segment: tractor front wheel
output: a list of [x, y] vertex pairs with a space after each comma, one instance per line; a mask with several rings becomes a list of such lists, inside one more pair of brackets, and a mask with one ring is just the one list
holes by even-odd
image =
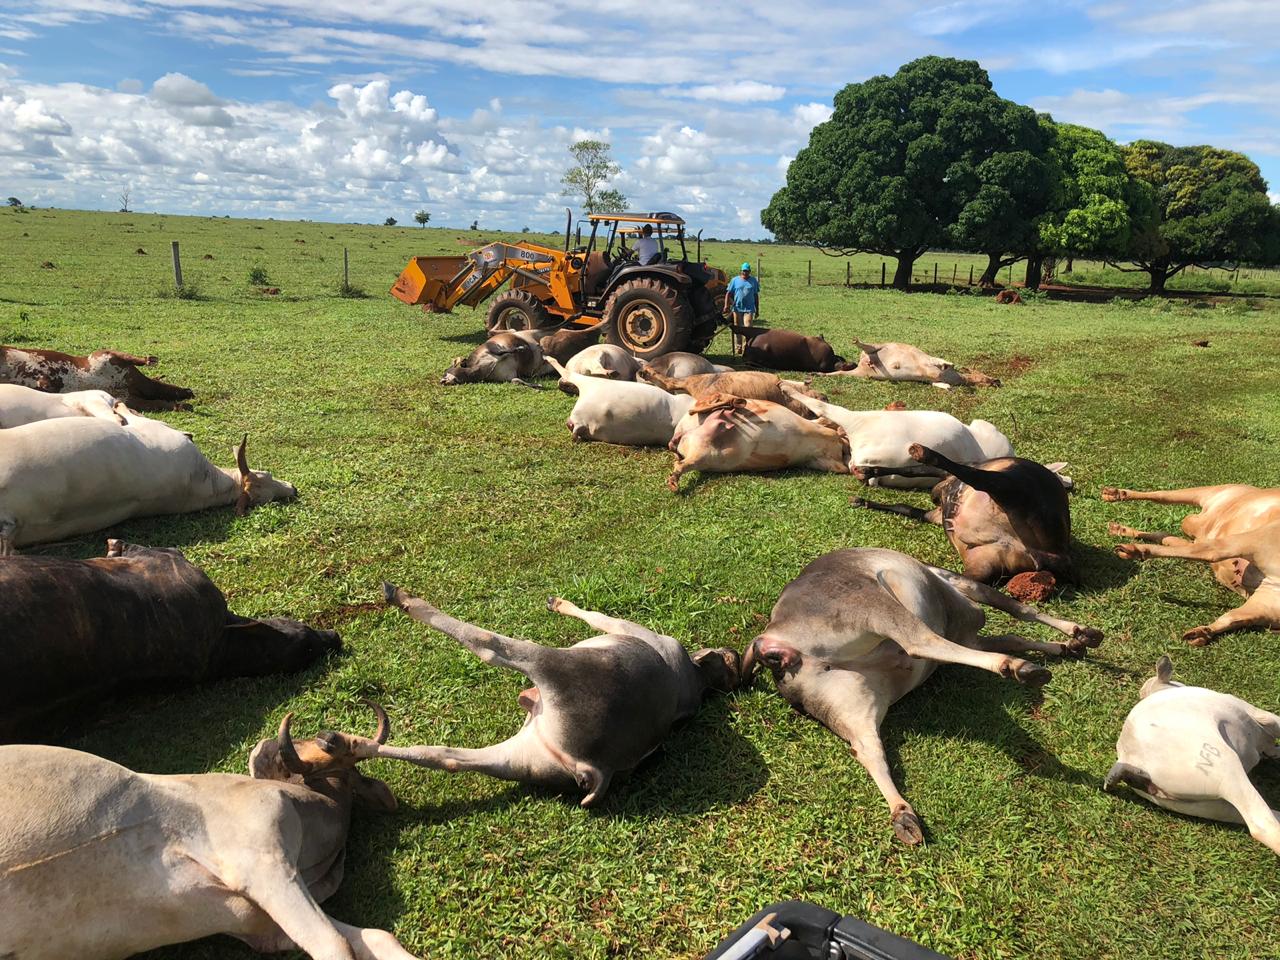
[[486, 328], [491, 335], [503, 331], [515, 331], [535, 329], [554, 324], [545, 306], [531, 294], [520, 290], [508, 290], [493, 300], [487, 315]]
[[686, 297], [675, 287], [656, 279], [640, 278], [622, 283], [609, 297], [603, 313], [609, 321], [606, 337], [607, 342], [624, 348], [639, 360], [646, 361], [672, 352], [686, 350], [689, 344], [693, 322], [692, 309]]

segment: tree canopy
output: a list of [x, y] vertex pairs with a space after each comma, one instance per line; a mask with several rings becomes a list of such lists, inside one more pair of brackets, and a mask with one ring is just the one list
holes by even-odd
[[762, 223], [782, 240], [807, 243], [841, 254], [867, 250], [898, 259], [894, 286], [908, 286], [914, 261], [929, 247], [957, 244], [984, 246], [1009, 230], [1027, 232], [1026, 220], [1044, 201], [1048, 178], [1042, 156], [1048, 139], [1032, 110], [997, 96], [986, 73], [976, 62], [929, 56], [904, 65], [895, 74], [848, 85], [836, 95], [832, 118], [814, 128], [808, 144], [789, 166], [786, 183], [762, 213]]
[[430, 220], [430, 213], [425, 210], [419, 210], [414, 215], [414, 220], [424, 228]]
[[564, 185], [563, 196], [581, 196], [585, 213], [615, 213], [624, 212], [626, 207], [626, 197], [616, 189], [607, 188], [607, 183], [621, 172], [621, 168], [611, 157], [611, 144], [597, 140], [586, 139], [574, 143], [568, 148], [576, 164], [566, 171], [561, 181]]

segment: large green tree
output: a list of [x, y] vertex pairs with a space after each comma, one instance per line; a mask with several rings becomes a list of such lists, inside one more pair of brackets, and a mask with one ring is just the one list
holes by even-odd
[[1133, 263], [1136, 270], [1150, 274], [1150, 292], [1162, 293], [1168, 280], [1190, 265], [1209, 266], [1241, 261], [1258, 262], [1266, 257], [1273, 212], [1259, 168], [1241, 153], [1208, 146], [1177, 147], [1154, 141], [1137, 141], [1124, 148], [1125, 162], [1132, 176], [1149, 186], [1154, 214], [1142, 228], [1134, 232], [1127, 252], [1119, 258]]
[[904, 65], [892, 76], [879, 76], [847, 86], [835, 96], [833, 117], [813, 129], [809, 142], [789, 166], [786, 182], [762, 213], [762, 223], [781, 240], [811, 244], [837, 256], [865, 250], [897, 259], [893, 286], [907, 288], [915, 260], [930, 247], [961, 243], [974, 247], [1009, 249], [1008, 241], [995, 239], [1011, 228], [1010, 209], [1020, 226], [1046, 183], [1040, 156], [1045, 139], [1033, 111], [996, 96], [987, 73], [975, 62], [929, 56]]

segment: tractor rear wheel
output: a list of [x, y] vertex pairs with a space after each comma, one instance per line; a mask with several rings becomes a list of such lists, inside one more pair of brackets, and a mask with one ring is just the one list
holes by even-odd
[[608, 343], [620, 346], [640, 360], [649, 360], [672, 352], [685, 350], [689, 344], [693, 322], [693, 311], [686, 297], [676, 287], [653, 278], [638, 278], [621, 284], [609, 297], [603, 313], [609, 321], [606, 337]]
[[554, 325], [545, 306], [533, 296], [525, 291], [509, 289], [494, 299], [487, 314], [486, 327], [490, 334], [505, 331], [516, 331], [533, 329]]

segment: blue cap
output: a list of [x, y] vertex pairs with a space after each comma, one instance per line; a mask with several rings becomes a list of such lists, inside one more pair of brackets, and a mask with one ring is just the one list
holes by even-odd
[[751, 264], [748, 262], [744, 262], [741, 266], [741, 271], [751, 271]]

